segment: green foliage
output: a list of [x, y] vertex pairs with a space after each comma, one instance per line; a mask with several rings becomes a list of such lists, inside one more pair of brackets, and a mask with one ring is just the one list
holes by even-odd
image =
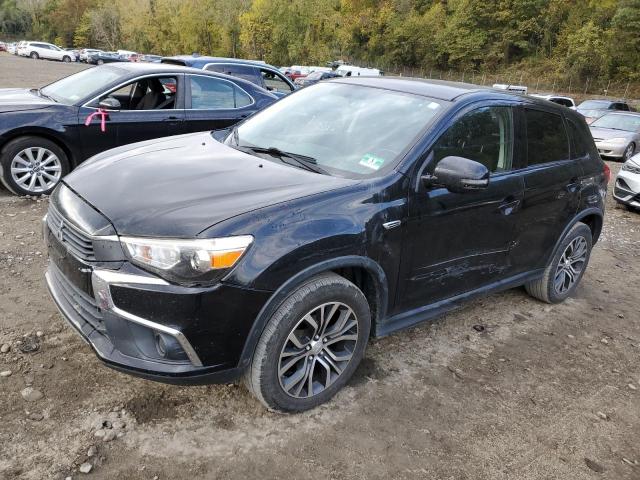
[[405, 68], [451, 70], [473, 75], [502, 71], [552, 72], [555, 78], [582, 81], [609, 78], [640, 81], [640, 0], [0, 0], [0, 36], [6, 36], [60, 41], [64, 46], [118, 48], [161, 54], [193, 53], [254, 58], [277, 64], [323, 64], [329, 60], [340, 59], [393, 71]]

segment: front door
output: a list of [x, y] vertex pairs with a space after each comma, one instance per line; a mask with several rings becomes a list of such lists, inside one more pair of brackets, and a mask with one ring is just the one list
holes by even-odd
[[182, 75], [159, 75], [140, 78], [114, 90], [107, 92], [88, 106], [80, 108], [80, 123], [96, 110], [100, 101], [108, 97], [118, 100], [121, 109], [108, 111], [105, 123], [105, 132], [101, 131], [101, 117], [96, 115], [91, 123], [82, 133], [83, 149], [86, 158], [107, 149], [136, 142], [183, 133], [185, 114], [183, 104]]
[[441, 186], [425, 187], [416, 177], [409, 199], [409, 217], [404, 239], [400, 282], [402, 286], [397, 303], [401, 310], [411, 310], [485, 286], [509, 275], [512, 271], [510, 253], [523, 195], [523, 180], [514, 167], [519, 166], [518, 150], [514, 144], [514, 112], [510, 106], [487, 106], [474, 109], [461, 115], [433, 146], [417, 176], [432, 174], [438, 162], [446, 156], [464, 157], [484, 164], [492, 174], [487, 188], [463, 193], [454, 193]]

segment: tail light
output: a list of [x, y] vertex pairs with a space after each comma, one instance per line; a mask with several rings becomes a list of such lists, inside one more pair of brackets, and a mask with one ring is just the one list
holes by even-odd
[[610, 182], [611, 176], [611, 172], [610, 168], [607, 164], [603, 162], [604, 167], [603, 170], [604, 177], [607, 184]]

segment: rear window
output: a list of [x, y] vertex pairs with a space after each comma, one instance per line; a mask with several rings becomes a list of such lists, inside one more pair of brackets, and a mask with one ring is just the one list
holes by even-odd
[[581, 110], [586, 109], [604, 109], [608, 108], [611, 104], [612, 102], [604, 100], [588, 100], [581, 103], [578, 108]]
[[586, 157], [589, 153], [589, 142], [585, 135], [584, 129], [580, 128], [573, 120], [567, 120], [568, 132], [571, 144], [571, 158], [573, 159]]
[[526, 109], [525, 112], [527, 136], [527, 147], [528, 165], [542, 164], [569, 159], [569, 143], [562, 118], [560, 115], [537, 110]]

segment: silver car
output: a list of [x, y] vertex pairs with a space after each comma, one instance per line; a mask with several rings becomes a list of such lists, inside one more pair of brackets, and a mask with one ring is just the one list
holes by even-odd
[[640, 153], [626, 161], [621, 168], [620, 172], [616, 178], [613, 195], [615, 200], [619, 203], [640, 209]]
[[626, 112], [624, 113], [608, 113], [590, 124], [590, 129], [596, 145], [601, 156], [621, 159], [625, 161], [632, 157], [638, 149], [640, 145], [640, 114], [636, 113]]

